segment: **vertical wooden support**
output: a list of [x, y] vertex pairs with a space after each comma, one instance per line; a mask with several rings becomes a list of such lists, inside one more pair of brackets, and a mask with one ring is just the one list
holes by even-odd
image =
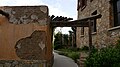
[[91, 35], [92, 31], [91, 28], [92, 24], [90, 18], [88, 21], [89, 25], [88, 29], [89, 28], [88, 34], [89, 36], [89, 49], [91, 53], [92, 47], [92, 33]]

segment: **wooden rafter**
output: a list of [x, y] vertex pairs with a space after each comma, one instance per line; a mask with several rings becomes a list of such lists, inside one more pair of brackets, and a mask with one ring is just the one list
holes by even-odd
[[50, 24], [54, 27], [88, 27], [87, 21], [86, 23], [85, 21], [77, 22], [77, 23], [73, 21], [52, 21], [52, 24]]
[[101, 14], [98, 15], [90, 16], [89, 17], [78, 20], [70, 21], [65, 21], [61, 20], [63, 21], [58, 20], [54, 21], [51, 21], [51, 25], [54, 27], [89, 27], [88, 19], [89, 20], [91, 20], [96, 19], [101, 17]]
[[50, 17], [51, 21], [66, 21], [73, 20], [73, 18], [71, 18], [60, 16], [56, 16], [56, 17], [53, 15]]

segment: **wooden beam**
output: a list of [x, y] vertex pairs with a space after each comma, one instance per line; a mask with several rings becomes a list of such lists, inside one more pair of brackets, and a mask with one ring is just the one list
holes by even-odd
[[[89, 16], [89, 17], [78, 20], [70, 21], [51, 21], [51, 25], [54, 27], [89, 27], [89, 23], [88, 20], [91, 20], [99, 18], [103, 15], [100, 14], [99, 15]], [[91, 22], [91, 24], [92, 24], [92, 23]]]
[[51, 25], [54, 27], [88, 27], [89, 26], [87, 22], [82, 22], [84, 21], [80, 22], [76, 22], [78, 23], [67, 21], [54, 21], [50, 23], [52, 24]]
[[75, 23], [83, 21], [88, 21], [90, 19], [91, 20], [101, 18], [102, 15], [100, 14], [96, 15], [89, 16], [85, 18], [72, 21], [70, 22], [77, 22]]
[[92, 46], [92, 33], [91, 35], [92, 31], [91, 20], [88, 20], [89, 24], [89, 29], [88, 27], [89, 31], [88, 29], [89, 41], [89, 50], [91, 54]]

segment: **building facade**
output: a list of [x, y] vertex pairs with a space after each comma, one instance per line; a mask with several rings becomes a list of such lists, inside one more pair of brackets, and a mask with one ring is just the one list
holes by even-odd
[[[91, 21], [93, 22], [92, 29], [92, 43], [95, 47], [100, 48], [105, 47], [109, 45], [115, 44], [118, 39], [119, 39], [120, 35], [120, 0], [78, 0], [78, 9], [77, 7], [78, 13], [78, 19], [86, 18], [86, 17], [94, 15], [101, 14], [102, 16], [101, 18]], [[79, 48], [84, 46], [88, 46], [89, 44], [88, 31], [88, 27], [78, 27], [76, 33], [76, 39], [77, 47]]]

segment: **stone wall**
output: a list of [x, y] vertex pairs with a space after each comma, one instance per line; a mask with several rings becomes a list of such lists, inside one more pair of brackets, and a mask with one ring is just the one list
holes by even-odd
[[46, 61], [36, 60], [18, 60], [20, 61], [16, 60], [1, 60], [0, 63], [0, 67], [48, 67]]
[[[96, 23], [97, 28], [97, 32], [93, 32], [92, 35], [92, 39], [93, 37], [92, 42], [93, 40], [93, 45], [97, 47], [97, 48], [106, 47], [108, 45], [115, 43], [118, 38], [120, 35], [119, 31], [119, 27], [115, 28], [117, 27], [112, 28], [114, 27], [111, 27], [111, 22], [113, 22], [113, 18], [112, 9], [111, 10], [112, 4], [111, 6], [110, 0], [93, 0], [91, 3], [90, 0], [87, 0], [87, 5], [81, 12], [81, 9], [78, 10], [78, 19], [81, 19], [86, 17], [91, 16], [92, 13], [97, 10], [97, 14], [101, 14], [103, 16], [99, 19], [97, 19], [97, 25]], [[89, 43], [88, 38], [88, 29], [87, 27], [85, 28], [84, 35], [81, 35], [81, 28], [78, 27], [77, 30], [77, 47], [84, 47], [82, 46], [86, 45], [88, 46], [89, 44], [88, 41]]]
[[9, 22], [11, 23], [18, 24], [22, 24], [35, 23], [39, 23], [41, 25], [46, 25], [48, 20], [48, 7], [46, 6], [3, 6], [5, 7], [0, 7], [0, 9], [9, 14], [9, 19], [10, 17]]
[[[2, 6], [0, 9], [1, 10], [6, 13], [9, 14], [9, 18], [7, 18], [2, 14], [0, 14], [0, 47], [0, 63], [2, 60], [6, 60], [5, 64], [6, 63], [9, 63], [7, 64], [11, 65], [8, 60], [17, 60], [21, 62], [23, 62], [25, 60], [29, 60], [31, 62], [32, 60], [41, 61], [45, 60], [48, 65], [50, 66], [52, 62], [53, 58], [52, 47], [52, 39], [51, 35], [52, 35], [49, 19], [48, 12], [48, 7], [46, 6]], [[26, 66], [22, 66], [20, 67], [24, 67]], [[33, 66], [36, 67], [38, 66]], [[3, 63], [2, 65], [4, 65]], [[29, 65], [27, 66], [29, 67]], [[9, 67], [8, 65], [7, 67]]]

